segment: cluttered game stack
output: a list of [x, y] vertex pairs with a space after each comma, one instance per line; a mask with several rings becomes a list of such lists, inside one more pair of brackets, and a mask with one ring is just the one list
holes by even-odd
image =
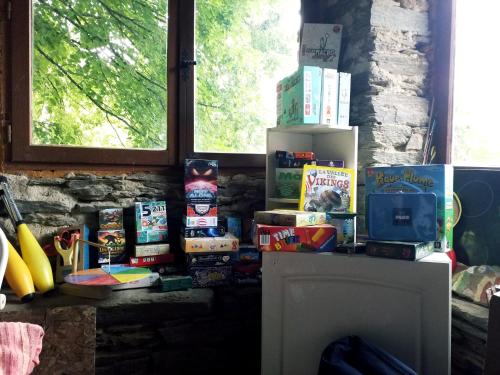
[[148, 267], [153, 271], [161, 273], [160, 270], [163, 265], [174, 262], [174, 256], [170, 251], [170, 246], [168, 242], [168, 229], [166, 201], [162, 200], [155, 201], [135, 202], [135, 219], [136, 231], [134, 253], [130, 258], [130, 265], [138, 267]]
[[338, 72], [338, 67], [342, 33], [342, 25], [336, 24], [326, 24], [304, 23], [301, 35], [299, 58], [299, 68], [296, 72], [280, 81], [277, 86], [277, 126], [325, 125], [345, 127], [349, 126], [350, 95], [351, 85], [351, 73]]
[[184, 180], [185, 186], [186, 211], [183, 220], [183, 226], [181, 236], [181, 246], [186, 255], [187, 269], [188, 273], [192, 278], [193, 287], [208, 287], [229, 284], [232, 279], [232, 261], [239, 248], [239, 239], [231, 233], [227, 233], [223, 227], [218, 225], [217, 194], [218, 160], [186, 159]]
[[367, 168], [365, 172], [365, 180], [367, 215], [367, 226], [369, 239], [366, 245], [367, 255], [407, 260], [419, 260], [435, 251], [446, 252], [453, 262], [454, 257], [453, 244], [453, 173], [451, 165], [418, 165], [414, 166], [376, 167]]

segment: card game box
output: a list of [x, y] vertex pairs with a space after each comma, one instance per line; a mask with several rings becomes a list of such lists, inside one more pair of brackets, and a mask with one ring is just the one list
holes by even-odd
[[98, 248], [98, 264], [107, 263], [111, 260], [111, 263], [123, 263], [126, 259], [125, 242], [125, 231], [122, 229], [118, 230], [101, 230], [97, 232], [98, 243], [104, 245], [108, 247], [108, 249]]
[[135, 245], [134, 252], [135, 257], [155, 256], [169, 253], [170, 251], [170, 245], [167, 243], [153, 243], [155, 244]]
[[350, 101], [351, 83], [351, 74], [349, 73], [340, 72], [339, 75], [338, 107], [337, 122], [338, 126], [349, 126]]
[[282, 86], [281, 99], [282, 113], [277, 115], [281, 122], [279, 125], [283, 126], [296, 125], [319, 124], [320, 116], [321, 87], [322, 73], [321, 68], [314, 66], [300, 66], [297, 72], [286, 78], [280, 82]]
[[181, 247], [184, 252], [189, 253], [196, 252], [220, 252], [237, 251], [239, 247], [239, 240], [233, 234], [226, 233], [224, 237], [216, 237], [194, 238], [186, 238], [181, 236]]
[[184, 176], [185, 198], [187, 204], [216, 204], [217, 198], [218, 160], [190, 159], [185, 159], [184, 168]]
[[108, 209], [104, 209], [99, 211], [99, 228], [104, 230], [108, 230], [123, 229], [123, 208], [110, 208]]
[[201, 267], [208, 267], [219, 266], [230, 265], [233, 259], [234, 252], [228, 252], [224, 253], [186, 253], [186, 262], [188, 267], [194, 267], [192, 266]]
[[148, 202], [136, 202], [135, 205], [136, 231], [136, 243], [140, 244], [145, 243], [168, 241], [168, 229], [167, 218], [166, 201], [150, 201]]
[[275, 209], [277, 210], [263, 211], [256, 211], [254, 214], [254, 219], [257, 224], [277, 225], [299, 227], [312, 225], [325, 224], [326, 222], [326, 212], [308, 212], [295, 210]]
[[230, 264], [225, 266], [203, 267], [188, 267], [188, 274], [192, 277], [193, 283], [193, 287], [196, 288], [212, 287], [216, 286], [229, 285], [232, 281], [232, 267]]
[[305, 251], [328, 252], [334, 251], [336, 244], [336, 228], [330, 225], [326, 224], [311, 226], [300, 227], [284, 226], [279, 226], [256, 224], [256, 228], [254, 236], [254, 243], [260, 251], [276, 251], [299, 252]]
[[181, 231], [181, 235], [187, 238], [200, 237], [219, 237], [224, 236], [226, 232], [224, 227], [222, 226], [217, 226], [219, 227], [196, 228], [191, 228], [183, 227]]
[[437, 240], [437, 228], [436, 195], [433, 193], [369, 193], [367, 197], [366, 217], [369, 239], [376, 240], [424, 242]]
[[303, 171], [300, 201], [299, 204], [299, 210], [321, 212], [353, 212], [355, 198], [354, 193], [355, 173], [353, 169], [316, 166], [312, 165], [310, 166], [304, 166]]
[[437, 213], [437, 221], [438, 239], [436, 243], [436, 251], [450, 251], [453, 247], [453, 167], [450, 165], [418, 165], [414, 166], [378, 167], [370, 167], [365, 169], [365, 189], [366, 197], [371, 193], [399, 193], [397, 192], [410, 193], [420, 192], [433, 193], [436, 195]]
[[192, 288], [193, 284], [192, 276], [181, 276], [177, 275], [175, 276], [160, 276], [159, 281], [160, 291], [165, 292], [175, 291], [180, 290], [186, 290]]
[[198, 229], [203, 228], [217, 228], [218, 226], [218, 217], [216, 216], [189, 217], [188, 217], [184, 215], [183, 218], [183, 224], [186, 229], [190, 229], [194, 228]]
[[317, 66], [323, 68], [337, 69], [339, 61], [343, 26], [340, 24], [304, 23], [301, 35], [299, 58], [299, 64]]
[[322, 85], [321, 108], [320, 124], [329, 125], [337, 125], [338, 100], [339, 80], [339, 76], [336, 69], [330, 69], [324, 68], [322, 74]]
[[389, 258], [415, 261], [429, 255], [434, 252], [434, 241], [426, 242], [412, 242], [390, 241], [366, 241], [366, 254], [370, 256]]

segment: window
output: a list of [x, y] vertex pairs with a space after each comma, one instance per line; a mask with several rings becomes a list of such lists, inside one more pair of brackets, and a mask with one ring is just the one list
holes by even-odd
[[129, 1], [91, 0], [21, 0], [12, 3], [12, 20], [13, 54], [12, 161], [26, 161], [128, 164], [171, 164], [175, 157], [174, 131], [167, 136], [167, 117], [175, 120], [175, 77], [170, 73], [175, 57], [175, 33], [167, 32], [172, 26], [175, 30], [176, 18], [167, 16], [175, 9], [175, 1], [170, 4], [165, 0]]
[[500, 121], [497, 110], [498, 104], [498, 88], [500, 84], [500, 75], [496, 74], [500, 53], [496, 47], [498, 29], [496, 24], [497, 16], [500, 11], [500, 3], [496, 0], [478, 0], [473, 2], [461, 1], [456, 1], [455, 34], [455, 54], [454, 75], [452, 160], [455, 165], [468, 166], [487, 166], [500, 167], [500, 148], [497, 143], [500, 136]]
[[300, 0], [216, 0], [183, 1], [175, 0], [17, 0], [12, 3], [12, 92], [12, 160], [23, 162], [132, 164], [145, 165], [172, 165], [189, 155], [218, 158], [226, 166], [264, 166], [265, 129], [275, 125], [275, 88], [278, 80], [296, 69], [298, 31], [300, 24]]

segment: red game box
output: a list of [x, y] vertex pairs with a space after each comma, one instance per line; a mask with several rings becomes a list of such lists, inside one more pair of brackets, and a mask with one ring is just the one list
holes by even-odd
[[336, 227], [326, 224], [302, 227], [280, 226], [265, 225], [257, 224], [254, 236], [254, 243], [260, 251], [275, 251], [298, 252], [307, 251], [326, 252], [330, 252], [334, 250], [336, 246]]

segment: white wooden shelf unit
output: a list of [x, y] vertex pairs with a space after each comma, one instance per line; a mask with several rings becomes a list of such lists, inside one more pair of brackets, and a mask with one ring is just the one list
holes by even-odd
[[[298, 126], [278, 127], [267, 129], [266, 157], [266, 210], [280, 208], [297, 209], [299, 200], [282, 198], [277, 197], [275, 185], [275, 171], [276, 165], [275, 154], [276, 150], [295, 151], [313, 151], [317, 159], [330, 160], [344, 160], [345, 167], [357, 171], [358, 127], [332, 127], [324, 125], [296, 125]], [[354, 191], [353, 199], [356, 200], [356, 194], [357, 184], [355, 172]], [[355, 200], [354, 209], [356, 213], [356, 201]]]

